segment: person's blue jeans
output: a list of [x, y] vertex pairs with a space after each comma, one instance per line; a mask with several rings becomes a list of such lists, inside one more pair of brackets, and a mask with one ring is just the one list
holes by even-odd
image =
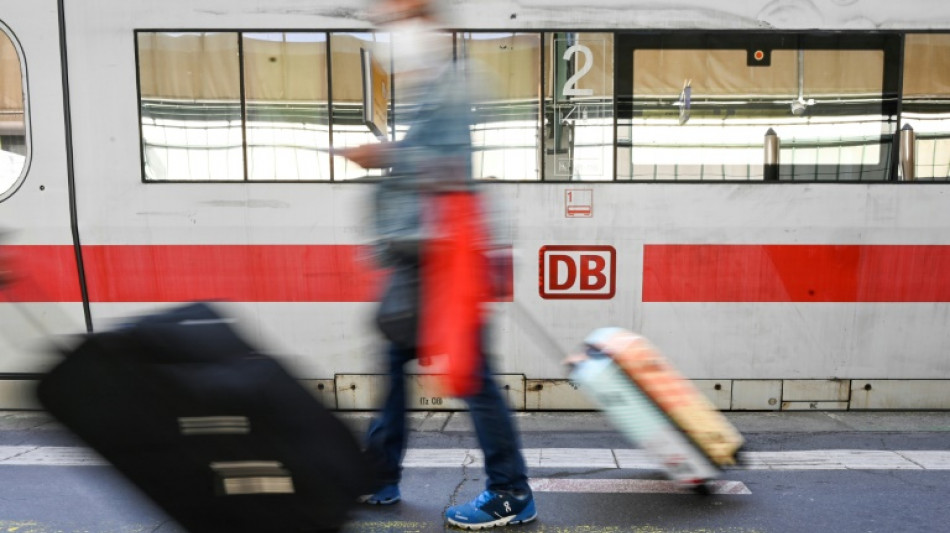
[[[483, 354], [483, 364], [479, 377], [481, 385], [477, 393], [463, 399], [468, 406], [473, 422], [477, 439], [485, 457], [485, 468], [488, 478], [486, 485], [489, 490], [529, 491], [525, 464], [520, 448], [520, 444], [509, 409], [494, 380], [491, 375], [487, 356]], [[367, 453], [377, 466], [381, 484], [397, 484], [401, 479], [401, 463], [407, 443], [406, 416], [406, 389], [404, 365], [415, 357], [415, 349], [390, 345], [388, 352], [389, 390], [380, 413], [370, 424], [366, 439]]]

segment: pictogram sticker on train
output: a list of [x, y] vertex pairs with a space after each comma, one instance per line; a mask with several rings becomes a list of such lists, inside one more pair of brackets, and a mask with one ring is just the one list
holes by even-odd
[[565, 192], [565, 217], [570, 218], [591, 218], [593, 215], [593, 189], [567, 189]]

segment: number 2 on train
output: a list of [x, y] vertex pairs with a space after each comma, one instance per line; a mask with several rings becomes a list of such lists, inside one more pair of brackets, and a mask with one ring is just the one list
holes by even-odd
[[584, 58], [583, 64], [577, 72], [564, 83], [563, 96], [589, 96], [593, 95], [593, 89], [578, 89], [576, 86], [580, 79], [590, 71], [593, 65], [593, 54], [590, 48], [579, 43], [567, 48], [563, 57], [563, 61], [569, 61], [571, 56], [579, 52]]

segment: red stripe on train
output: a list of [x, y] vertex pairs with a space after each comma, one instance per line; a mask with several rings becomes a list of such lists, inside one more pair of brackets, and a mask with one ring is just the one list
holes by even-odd
[[[643, 302], [950, 302], [950, 245], [646, 245], [644, 251]], [[89, 294], [91, 302], [171, 302], [210, 299], [257, 302], [367, 302], [376, 299], [381, 274], [362, 258], [366, 248], [356, 245], [99, 245], [83, 247]], [[8, 299], [29, 302], [77, 302], [81, 300], [73, 248], [68, 245], [0, 246], [1, 253], [12, 258], [12, 270], [20, 277], [6, 293]]]
[[[172, 302], [215, 299], [249, 302], [367, 302], [376, 299], [382, 274], [365, 259], [365, 247], [354, 245], [127, 245], [105, 246], [82, 246], [89, 298], [93, 302]], [[74, 253], [72, 246], [3, 246], [3, 252], [12, 258], [12, 270], [17, 278], [8, 296], [17, 301], [81, 301]]]
[[[225, 300], [245, 302], [371, 302], [378, 298], [384, 272], [373, 267], [367, 247], [357, 245], [85, 245], [82, 250], [90, 302], [177, 302], [201, 300]], [[9, 300], [27, 302], [80, 302], [81, 296], [73, 247], [66, 245], [23, 245], [19, 246], [0, 246], [0, 264], [7, 257], [16, 280], [5, 294]], [[510, 286], [513, 275], [511, 265], [506, 265], [500, 272], [502, 285]], [[511, 294], [498, 296], [498, 301], [511, 301]]]
[[0, 301], [7, 300], [22, 302], [81, 302], [81, 295], [73, 247], [54, 245], [2, 245], [0, 249], [0, 270], [9, 281], [9, 285], [0, 291]]
[[950, 302], [950, 245], [646, 245], [644, 252], [643, 302]]

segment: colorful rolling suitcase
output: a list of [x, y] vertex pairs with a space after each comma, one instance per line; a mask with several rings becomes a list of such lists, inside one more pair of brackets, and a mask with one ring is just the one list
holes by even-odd
[[192, 304], [140, 319], [124, 327], [90, 335], [40, 382], [38, 397], [48, 411], [87, 442], [190, 532], [260, 533], [266, 531], [304, 533], [339, 530], [358, 496], [368, 491], [373, 481], [356, 439], [347, 428], [271, 358], [256, 351], [229, 327], [230, 320], [205, 304]]
[[743, 444], [743, 438], [734, 427], [689, 380], [680, 375], [644, 337], [619, 328], [603, 328], [594, 331], [585, 340], [586, 354], [574, 359], [570, 378], [602, 408], [613, 425], [663, 465], [669, 478], [699, 491], [705, 490], [709, 481], [719, 477], [722, 467], [737, 464], [737, 455]]

